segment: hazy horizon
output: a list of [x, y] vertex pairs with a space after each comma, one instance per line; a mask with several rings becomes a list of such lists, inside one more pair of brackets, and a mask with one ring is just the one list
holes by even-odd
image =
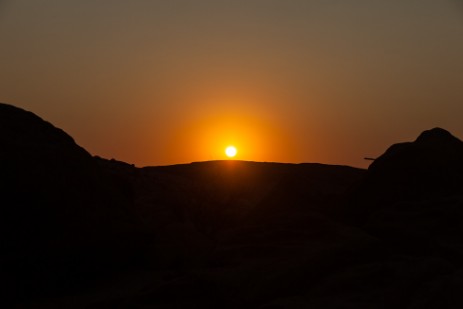
[[394, 2], [357, 0], [353, 1], [236, 1], [112, 1], [108, 3], [90, 1], [0, 1], [0, 38], [2, 42], [0, 53], [0, 101], [29, 110], [67, 132], [83, 147], [93, 154], [143, 166], [163, 165], [225, 159], [224, 148], [232, 144], [238, 148], [238, 160], [297, 163], [313, 162], [364, 167], [370, 163], [362, 158], [379, 156], [392, 143], [413, 140], [424, 130], [440, 126], [458, 137], [463, 136], [463, 59], [463, 6], [461, 1], [408, 1]]

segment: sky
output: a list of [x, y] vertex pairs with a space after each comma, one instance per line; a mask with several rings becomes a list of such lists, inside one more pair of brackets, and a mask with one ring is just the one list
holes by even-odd
[[235, 145], [238, 151], [237, 159], [254, 161], [299, 162], [314, 162], [365, 167], [369, 164], [363, 157], [377, 157], [393, 143], [413, 140], [424, 130], [441, 126], [463, 139], [463, 0], [413, 0], [391, 1], [367, 0], [130, 0], [40, 0], [0, 0], [0, 101], [29, 110], [64, 130], [93, 155], [120, 160], [140, 166], [161, 165], [223, 159], [225, 146]]

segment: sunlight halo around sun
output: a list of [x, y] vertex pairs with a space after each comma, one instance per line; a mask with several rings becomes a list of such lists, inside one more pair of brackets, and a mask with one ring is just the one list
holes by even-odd
[[225, 150], [225, 155], [226, 153], [227, 157], [231, 158], [235, 157], [237, 153], [237, 149], [233, 146], [228, 146]]

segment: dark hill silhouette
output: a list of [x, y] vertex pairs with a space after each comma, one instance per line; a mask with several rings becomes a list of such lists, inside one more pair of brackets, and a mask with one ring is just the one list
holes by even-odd
[[123, 162], [94, 157], [80, 147], [65, 133], [31, 113], [9, 105], [0, 104], [0, 223], [2, 302], [8, 302], [5, 308], [328, 308], [462, 308], [463, 241], [462, 142], [443, 129], [427, 130], [413, 142], [394, 145], [372, 163], [368, 171], [342, 166], [224, 161], [201, 162], [181, 165], [138, 168]]
[[428, 255], [442, 257], [453, 262], [457, 259], [463, 258], [463, 251], [461, 247], [463, 240], [463, 142], [442, 128], [435, 128], [424, 132], [413, 142], [396, 144], [392, 146], [370, 166], [363, 183], [359, 188], [349, 208], [357, 221], [362, 223], [362, 228], [372, 234], [388, 242], [388, 246], [415, 256]]
[[387, 203], [391, 201], [411, 199], [427, 199], [433, 196], [447, 195], [462, 192], [463, 188], [463, 142], [453, 136], [448, 132], [440, 128], [435, 128], [424, 132], [413, 142], [396, 144], [392, 146], [380, 157], [372, 163], [368, 170], [365, 190], [373, 197]]
[[24, 290], [39, 294], [44, 293], [42, 289], [60, 289], [79, 281], [79, 278], [121, 263], [127, 255], [127, 249], [133, 250], [134, 221], [128, 214], [133, 201], [129, 187], [110, 177], [103, 169], [99, 167], [90, 154], [76, 144], [70, 136], [31, 113], [6, 104], [0, 104], [0, 241], [3, 247], [0, 254], [3, 281], [6, 285], [3, 290]]

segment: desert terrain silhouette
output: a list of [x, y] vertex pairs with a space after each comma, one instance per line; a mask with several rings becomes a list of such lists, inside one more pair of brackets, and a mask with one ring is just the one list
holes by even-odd
[[417, 133], [417, 140], [392, 145], [366, 169], [313, 163], [293, 164], [224, 160], [139, 168], [124, 162], [92, 156], [63, 131], [30, 112], [7, 104], [0, 104], [0, 225], [2, 298], [3, 308], [418, 308], [461, 308], [463, 283], [463, 142], [441, 127]]

